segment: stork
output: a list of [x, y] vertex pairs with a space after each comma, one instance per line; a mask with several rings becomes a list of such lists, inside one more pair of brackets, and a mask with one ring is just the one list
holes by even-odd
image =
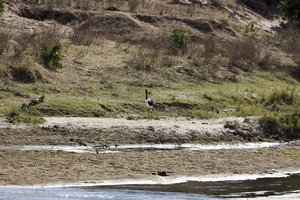
[[146, 88], [145, 93], [145, 103], [146, 107], [151, 108], [152, 109], [154, 105], [154, 103], [152, 99], [148, 98], [148, 91]]

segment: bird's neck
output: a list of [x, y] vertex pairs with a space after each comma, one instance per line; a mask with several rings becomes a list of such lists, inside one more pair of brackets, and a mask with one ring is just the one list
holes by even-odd
[[145, 97], [146, 101], [148, 98], [148, 92], [149, 91], [145, 90]]

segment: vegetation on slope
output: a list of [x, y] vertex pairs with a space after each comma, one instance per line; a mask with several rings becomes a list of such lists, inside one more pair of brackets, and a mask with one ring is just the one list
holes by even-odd
[[279, 8], [284, 17], [290, 21], [296, 23], [300, 24], [300, 0], [281, 0], [279, 6]]
[[[23, 24], [34, 22], [45, 28], [40, 31], [36, 28], [32, 34], [26, 31], [13, 34], [0, 30], [0, 72], [1, 82], [0, 99], [1, 103], [0, 116], [7, 115], [11, 121], [37, 122], [41, 115], [56, 116], [115, 117], [125, 117], [129, 119], [150, 118], [159, 118], [163, 116], [183, 116], [201, 118], [207, 118], [229, 116], [264, 116], [262, 124], [268, 134], [276, 132], [283, 134], [297, 129], [297, 116], [298, 100], [289, 103], [289, 96], [299, 99], [299, 70], [300, 40], [298, 27], [283, 29], [275, 33], [262, 30], [258, 24], [252, 21], [237, 21], [223, 8], [221, 1], [210, 6], [213, 20], [204, 17], [207, 11], [201, 7], [185, 5], [167, 4], [162, 1], [153, 2], [131, 1], [127, 4], [117, 1], [106, 5], [95, 1], [76, 1], [68, 6], [69, 10], [62, 9], [68, 2], [52, 3], [46, 6], [37, 4], [34, 8], [18, 5], [22, 12], [18, 13]], [[31, 108], [33, 110], [20, 110], [21, 105], [30, 98], [42, 94], [46, 96], [44, 102]], [[149, 111], [144, 105], [144, 91], [147, 87], [151, 91], [150, 97], [155, 100], [155, 111]], [[270, 123], [279, 124], [276, 130], [267, 131]], [[237, 1], [231, 1], [226, 6], [234, 10]], [[14, 28], [6, 24], [7, 29]], [[159, 11], [157, 7], [165, 9]], [[95, 8], [102, 11], [98, 13]]]
[[4, 0], [0, 0], [0, 16], [1, 16], [4, 10]]

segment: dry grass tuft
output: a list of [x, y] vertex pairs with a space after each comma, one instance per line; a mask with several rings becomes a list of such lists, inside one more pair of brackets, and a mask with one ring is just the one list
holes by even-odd
[[24, 83], [33, 83], [38, 81], [47, 82], [48, 73], [47, 72], [44, 68], [35, 62], [28, 60], [26, 60], [21, 63], [15, 66], [15, 65], [11, 67], [11, 77], [12, 77], [14, 81]]
[[127, 3], [128, 1], [129, 11], [134, 13], [135, 12], [136, 12], [141, 3], [141, 0], [128, 0]]
[[243, 66], [242, 62], [243, 63], [258, 63], [259, 58], [261, 51], [260, 53], [260, 49], [258, 46], [257, 41], [251, 38], [247, 38], [242, 40], [239, 39], [231, 41], [226, 42], [224, 46], [225, 48], [225, 53], [226, 55], [229, 59], [229, 65], [238, 67], [239, 66]]
[[280, 41], [282, 49], [286, 52], [293, 55], [295, 59], [295, 61], [300, 61], [300, 29], [298, 28], [292, 27], [281, 31], [280, 36]]

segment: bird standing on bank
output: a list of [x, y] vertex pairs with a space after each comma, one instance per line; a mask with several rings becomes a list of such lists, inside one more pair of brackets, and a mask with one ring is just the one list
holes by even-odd
[[149, 98], [148, 97], [148, 91], [146, 88], [145, 93], [145, 103], [146, 107], [151, 108], [153, 108], [154, 104], [153, 100]]

